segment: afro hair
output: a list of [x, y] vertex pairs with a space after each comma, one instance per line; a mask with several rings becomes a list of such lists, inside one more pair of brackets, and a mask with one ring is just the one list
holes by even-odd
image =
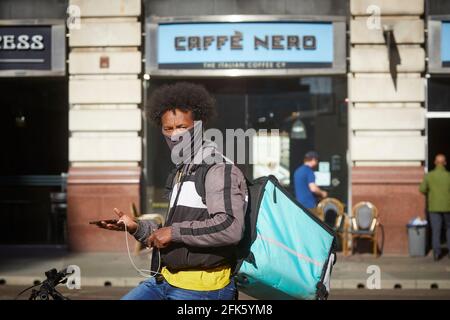
[[193, 116], [196, 121], [200, 120], [205, 124], [214, 117], [216, 112], [214, 99], [202, 85], [186, 82], [178, 82], [173, 84], [165, 84], [156, 89], [151, 96], [149, 104], [147, 108], [147, 115], [150, 120], [159, 126], [161, 126], [161, 119], [164, 113], [168, 111], [175, 111], [175, 109], [179, 109], [183, 111], [192, 111]]

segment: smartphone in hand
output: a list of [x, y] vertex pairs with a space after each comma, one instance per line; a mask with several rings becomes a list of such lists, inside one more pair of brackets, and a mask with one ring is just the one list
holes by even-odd
[[115, 219], [109, 219], [104, 220], [100, 220], [90, 221], [89, 224], [102, 225], [102, 223], [111, 224], [117, 224], [119, 220]]

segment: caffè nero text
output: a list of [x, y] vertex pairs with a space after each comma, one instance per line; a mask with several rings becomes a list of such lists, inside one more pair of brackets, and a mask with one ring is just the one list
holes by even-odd
[[[228, 46], [231, 50], [239, 50], [243, 49], [243, 33], [236, 31], [233, 35], [229, 36], [225, 35], [211, 36], [179, 36], [174, 38], [174, 42], [175, 50], [180, 51], [202, 50], [207, 52], [210, 48], [220, 50]], [[255, 50], [315, 50], [317, 46], [316, 37], [308, 35], [301, 36], [297, 35], [268, 35], [260, 37], [254, 36], [252, 41]]]
[[43, 43], [44, 37], [41, 35], [12, 35], [0, 34], [0, 50], [44, 50], [44, 41]]

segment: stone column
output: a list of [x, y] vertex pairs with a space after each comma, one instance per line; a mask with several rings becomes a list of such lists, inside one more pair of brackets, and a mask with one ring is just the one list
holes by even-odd
[[78, 7], [81, 15], [79, 27], [69, 28], [69, 102], [70, 106], [69, 123], [70, 136], [69, 141], [68, 218], [69, 248], [75, 251], [125, 251], [124, 233], [101, 230], [87, 223], [91, 220], [116, 217], [112, 211], [115, 206], [125, 212], [130, 212], [131, 203], [135, 203], [139, 209], [142, 149], [141, 128], [142, 119], [140, 105], [142, 98], [142, 86], [140, 77], [142, 63], [141, 50], [141, 0], [70, 0], [70, 5]]
[[[406, 226], [409, 219], [415, 216], [424, 216], [424, 198], [417, 189], [423, 175], [426, 148], [425, 127], [425, 79], [424, 20], [424, 0], [351, 0], [350, 43], [350, 72], [348, 76], [349, 84], [350, 114], [350, 149], [352, 164], [352, 201], [353, 205], [360, 201], [371, 201], [378, 207], [381, 221], [385, 229], [385, 238], [384, 253], [397, 253], [408, 254]], [[401, 63], [395, 65], [397, 77], [395, 86], [390, 70], [389, 51], [383, 34], [384, 30], [392, 30], [396, 41]]]

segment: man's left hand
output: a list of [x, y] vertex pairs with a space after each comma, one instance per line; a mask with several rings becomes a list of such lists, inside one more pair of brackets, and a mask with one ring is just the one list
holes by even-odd
[[151, 247], [163, 248], [167, 247], [170, 243], [172, 239], [172, 229], [169, 227], [164, 227], [159, 229], [158, 229], [152, 233], [150, 237], [147, 240], [147, 245]]

